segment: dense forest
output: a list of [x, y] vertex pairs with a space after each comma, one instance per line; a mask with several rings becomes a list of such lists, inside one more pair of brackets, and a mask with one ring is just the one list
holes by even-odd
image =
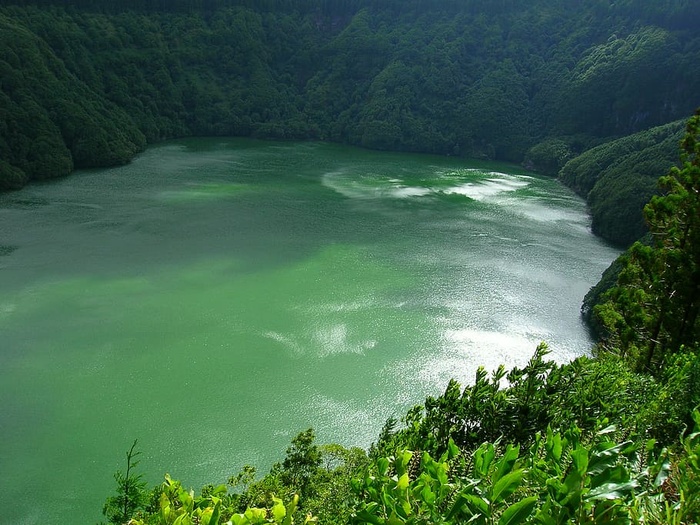
[[376, 149], [423, 152], [515, 162], [560, 179], [589, 201], [595, 233], [628, 249], [586, 299], [584, 312], [601, 338], [593, 356], [562, 365], [549, 361], [542, 345], [523, 369], [479, 371], [472, 386], [450, 383], [445, 392], [410, 410], [401, 421], [388, 421], [370, 451], [317, 444], [311, 429], [292, 440], [284, 459], [261, 478], [248, 466], [221, 485], [208, 485], [195, 492], [167, 476], [163, 484], [147, 488], [137, 468], [138, 447], [128, 450], [125, 470], [116, 474], [117, 491], [104, 505], [105, 520], [117, 524], [319, 523], [424, 524], [699, 523], [700, 515], [700, 361], [696, 350], [700, 336], [700, 200], [700, 114], [686, 121], [700, 102], [700, 4], [682, 0], [403, 0], [129, 0], [121, 1], [0, 0], [0, 190], [16, 190], [31, 181], [67, 175], [74, 169], [124, 164], [150, 143], [182, 136], [247, 136], [276, 139], [336, 141]]
[[[508, 0], [486, 2], [447, 0], [275, 0], [83, 1], [0, 1], [0, 189], [20, 188], [26, 181], [66, 175], [73, 169], [125, 163], [150, 142], [181, 136], [252, 136], [264, 138], [329, 140], [378, 149], [425, 152], [522, 162], [533, 170], [555, 175], [571, 160], [561, 179], [590, 201], [596, 234], [626, 247], [645, 231], [640, 209], [652, 193], [659, 168], [673, 159], [681, 125], [663, 126], [687, 117], [699, 104], [700, 8], [692, 2]], [[640, 132], [646, 135], [621, 145], [630, 162], [618, 160], [615, 147], [596, 149], [580, 160], [575, 157], [593, 147]], [[591, 165], [603, 168], [591, 175]]]

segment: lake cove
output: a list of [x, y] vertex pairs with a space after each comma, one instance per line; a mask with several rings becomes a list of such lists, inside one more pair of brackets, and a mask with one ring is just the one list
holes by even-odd
[[322, 143], [273, 143], [233, 139], [187, 139], [154, 146], [125, 167], [76, 173], [66, 179], [0, 195], [0, 416], [0, 490], [6, 503], [0, 524], [93, 523], [101, 519], [101, 505], [114, 488], [113, 471], [124, 468], [124, 455], [136, 437], [142, 454], [140, 469], [153, 484], [167, 471], [188, 486], [223, 482], [247, 463], [263, 471], [282, 458], [292, 436], [314, 426], [320, 441], [368, 447], [387, 418], [442, 392], [450, 378], [470, 383], [478, 366], [524, 365], [540, 341], [548, 342], [554, 358], [562, 362], [589, 351], [591, 342], [578, 314], [582, 298], [618, 252], [592, 236], [584, 203], [557, 182], [508, 166], [429, 156], [374, 152]]

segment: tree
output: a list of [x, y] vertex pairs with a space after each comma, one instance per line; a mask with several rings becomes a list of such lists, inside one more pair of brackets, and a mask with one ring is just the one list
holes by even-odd
[[696, 343], [699, 334], [698, 317], [700, 309], [700, 109], [688, 122], [686, 136], [681, 142], [681, 166], [674, 168], [658, 181], [665, 194], [653, 197], [644, 212], [652, 238], [651, 246], [637, 242], [630, 249], [616, 286], [607, 293], [607, 302], [597, 308], [597, 314], [611, 335], [610, 342], [618, 347], [622, 354], [632, 358], [638, 368], [649, 370], [662, 362], [664, 354], [677, 352], [682, 346]]
[[282, 475], [283, 481], [297, 490], [302, 497], [308, 496], [311, 489], [310, 481], [312, 477], [321, 465], [322, 458], [321, 453], [318, 447], [315, 443], [315, 435], [312, 428], [300, 433], [292, 439], [291, 445], [287, 448], [286, 455], [282, 465], [283, 470]]
[[127, 464], [126, 472], [117, 471], [114, 476], [117, 483], [117, 494], [107, 499], [103, 508], [103, 515], [108, 519], [109, 523], [119, 525], [127, 523], [134, 515], [136, 511], [143, 507], [146, 497], [146, 482], [142, 480], [142, 474], [134, 474], [134, 469], [138, 466], [139, 462], [136, 458], [140, 455], [140, 451], [136, 451], [137, 440], [134, 440], [133, 444], [126, 454]]

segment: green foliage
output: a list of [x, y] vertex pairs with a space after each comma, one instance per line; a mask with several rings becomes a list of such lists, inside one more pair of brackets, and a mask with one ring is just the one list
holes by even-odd
[[523, 164], [529, 169], [551, 176], [557, 176], [560, 171], [564, 166], [574, 155], [571, 145], [566, 140], [559, 138], [551, 138], [537, 144], [528, 150], [525, 156]]
[[260, 525], [264, 524], [291, 525], [295, 523], [310, 523], [316, 520], [309, 515], [302, 521], [295, 521], [295, 514], [299, 499], [295, 494], [286, 505], [281, 499], [271, 496], [272, 504], [266, 508], [251, 507], [240, 513], [236, 512], [235, 499], [229, 496], [225, 485], [214, 487], [204, 495], [196, 497], [193, 491], [184, 489], [179, 481], [173, 480], [166, 474], [158, 500], [157, 510], [129, 521], [129, 525], [216, 525], [223, 523], [230, 525]]
[[137, 440], [135, 440], [126, 455], [127, 465], [125, 473], [118, 471], [114, 474], [117, 485], [117, 494], [107, 499], [103, 508], [103, 515], [107, 518], [109, 523], [120, 525], [128, 522], [132, 516], [134, 516], [138, 510], [143, 508], [146, 502], [146, 488], [147, 484], [142, 479], [142, 474], [134, 474], [133, 470], [138, 466], [139, 462], [136, 458], [140, 455], [140, 451], [136, 451]]
[[[605, 328], [602, 324], [600, 318], [594, 314], [594, 310], [595, 306], [601, 304], [605, 293], [616, 285], [620, 273], [625, 263], [625, 253], [616, 258], [603, 273], [599, 281], [588, 291], [583, 300], [581, 308], [582, 317], [597, 340], [605, 336]], [[645, 242], [644, 238], [639, 242]]]
[[351, 478], [364, 468], [367, 462], [366, 452], [358, 448], [347, 449], [339, 445], [326, 445], [320, 446], [316, 444], [313, 429], [308, 429], [294, 437], [283, 462], [274, 464], [269, 473], [255, 481], [255, 469], [246, 466], [238, 475], [230, 477], [228, 484], [235, 488], [242, 488], [241, 493], [235, 496], [237, 508], [241, 512], [250, 507], [270, 507], [273, 503], [272, 495], [276, 495], [286, 500], [290, 500], [296, 495], [300, 495], [300, 503], [295, 507], [296, 521], [303, 521], [305, 514], [312, 514], [325, 524], [337, 524], [346, 523], [351, 510], [350, 485]]
[[[583, 357], [562, 365], [545, 359], [547, 350], [542, 345], [524, 368], [515, 368], [506, 374], [502, 368], [495, 371], [490, 380], [484, 370], [478, 370], [474, 383], [463, 389], [452, 380], [442, 396], [427, 399], [424, 405], [411, 408], [403, 420], [404, 426], [398, 429], [386, 428], [370, 452], [373, 458], [392, 455], [395, 450], [404, 448], [427, 451], [436, 458], [448, 450], [450, 439], [464, 450], [473, 450], [482, 443], [500, 441], [530, 447], [537, 432], [543, 433], [549, 427], [556, 431], [565, 432], [573, 422], [585, 433], [592, 434], [600, 420], [605, 419], [623, 429], [630, 436], [655, 439], [660, 445], [669, 445], [675, 441], [687, 422], [687, 416], [693, 408], [692, 400], [698, 398], [697, 363], [689, 353], [686, 361], [678, 361], [667, 377], [656, 379], [647, 375], [635, 373], [615, 354], [600, 351], [595, 359]], [[695, 392], [687, 395], [682, 392]]]
[[700, 186], [700, 112], [688, 121], [686, 137], [682, 141], [681, 168], [674, 167], [667, 176], [661, 178], [659, 182], [666, 194], [654, 197], [644, 209], [652, 237], [652, 246], [636, 243], [629, 249], [616, 285], [605, 294], [606, 302], [595, 307], [595, 312], [609, 333], [608, 347], [614, 347], [637, 368], [658, 373], [666, 355], [678, 352], [685, 345], [692, 347], [700, 335], [698, 316], [700, 309], [700, 214], [700, 200], [698, 190]]
[[320, 451], [315, 442], [315, 437], [313, 429], [308, 429], [293, 438], [291, 445], [287, 450], [286, 456], [283, 462], [281, 476], [283, 483], [298, 488], [300, 494], [306, 496], [310, 495], [310, 481], [320, 466], [322, 460]]
[[99, 166], [124, 163], [145, 146], [145, 139], [128, 116], [121, 109], [105, 100], [102, 95], [90, 89], [66, 68], [65, 64], [43, 40], [21, 22], [4, 14], [0, 14], [0, 68], [3, 80], [0, 92], [0, 114], [3, 122], [0, 126], [0, 151], [3, 157], [3, 166], [0, 170], [0, 186], [9, 189], [16, 188], [28, 180], [52, 178], [68, 174], [75, 167]]
[[593, 232], [617, 244], [628, 246], [647, 232], [642, 213], [644, 206], [656, 192], [656, 184], [659, 174], [666, 171], [678, 160], [677, 146], [682, 136], [683, 122], [679, 121], [597, 146], [572, 159], [564, 165], [559, 174], [560, 179], [587, 200], [591, 208]]
[[134, 447], [129, 451], [127, 474], [117, 473], [118, 495], [107, 500], [104, 511], [111, 523], [137, 525], [205, 525], [210, 524], [251, 525], [269, 523], [284, 525], [316, 522], [319, 518], [323, 524], [346, 524], [352, 511], [351, 480], [367, 466], [367, 456], [360, 448], [346, 449], [339, 445], [316, 446], [312, 429], [299, 433], [293, 440], [283, 463], [274, 465], [268, 474], [257, 481], [255, 468], [246, 465], [237, 475], [231, 476], [226, 484], [203, 486], [199, 496], [166, 474], [164, 483], [147, 492], [140, 476], [135, 476], [132, 471], [136, 465]]
[[[353, 523], [380, 525], [469, 523], [491, 525], [534, 523], [553, 525], [566, 524], [693, 523], [697, 521], [700, 498], [698, 488], [700, 434], [694, 433], [684, 439], [682, 451], [675, 456], [666, 449], [654, 453], [654, 442], [614, 441], [615, 427], [599, 429], [588, 442], [583, 440], [581, 429], [573, 426], [564, 432], [555, 432], [550, 428], [536, 435], [533, 444], [522, 455], [520, 447], [510, 445], [503, 447], [498, 443], [484, 443], [469, 455], [450, 442], [447, 451], [436, 461], [426, 452], [418, 462], [416, 454], [402, 449], [393, 456], [376, 458], [363, 476], [353, 483], [359, 499], [353, 518]], [[696, 422], [700, 423], [700, 413], [695, 411]]]

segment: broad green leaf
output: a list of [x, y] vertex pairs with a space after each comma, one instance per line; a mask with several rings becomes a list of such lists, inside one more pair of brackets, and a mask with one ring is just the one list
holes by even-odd
[[387, 458], [381, 458], [376, 462], [378, 472], [381, 476], [385, 476], [387, 474], [389, 467], [389, 459]]
[[[576, 492], [580, 492], [583, 479], [577, 470], [573, 470], [568, 474], [564, 480], [563, 488], [561, 485], [559, 488], [559, 494], [570, 494]], [[562, 490], [564, 488], [567, 490]]]
[[579, 445], [571, 453], [572, 460], [574, 464], [574, 467], [581, 478], [583, 478], [586, 476], [588, 468], [588, 451], [583, 447]]
[[213, 508], [208, 507], [202, 510], [198, 509], [195, 511], [195, 515], [201, 523], [203, 525], [209, 525], [213, 512]]
[[465, 505], [464, 496], [459, 496], [455, 501], [450, 509], [446, 515], [447, 520], [450, 520], [459, 514], [460, 514]]
[[397, 475], [402, 476], [406, 471], [409, 463], [412, 457], [412, 452], [408, 451], [403, 451], [398, 454], [396, 458], [394, 467], [395, 467]]
[[244, 516], [252, 523], [257, 523], [261, 521], [261, 520], [265, 520], [267, 514], [266, 509], [258, 508], [249, 508], [245, 511]]
[[472, 514], [478, 513], [485, 516], [490, 517], [491, 514], [488, 501], [476, 495], [472, 494], [462, 496], [464, 501], [469, 509], [470, 509]]
[[384, 520], [375, 514], [376, 510], [380, 506], [375, 503], [370, 503], [366, 508], [357, 513], [357, 518], [365, 523], [370, 523], [373, 525], [382, 525], [384, 522]]
[[218, 501], [215, 506], [212, 514], [208, 523], [208, 525], [218, 525], [219, 520], [221, 515], [221, 503], [222, 502]]
[[421, 498], [426, 504], [432, 508], [435, 504], [436, 496], [434, 492], [427, 485], [421, 492]]
[[630, 474], [626, 467], [622, 465], [615, 465], [605, 470], [599, 474], [591, 477], [590, 487], [594, 488], [606, 483], [623, 483], [629, 481], [630, 477]]
[[603, 500], [624, 499], [626, 495], [634, 491], [634, 489], [639, 486], [635, 479], [624, 483], [608, 483], [600, 486], [592, 490], [586, 494], [585, 499], [596, 500]]
[[287, 511], [281, 499], [274, 497], [272, 498], [274, 503], [272, 509], [273, 516], [276, 522], [280, 522], [286, 517]]
[[458, 446], [454, 443], [454, 442], [451, 437], [449, 440], [448, 449], [448, 459], [452, 459], [456, 457], [460, 454], [460, 450]]
[[447, 468], [444, 468], [440, 467], [439, 469], [438, 467], [437, 478], [438, 482], [443, 486], [448, 485], [449, 481], [447, 474]]
[[645, 450], [647, 453], [651, 453], [654, 449], [656, 443], [656, 439], [650, 438], [652, 439], [647, 440], [645, 444]]
[[505, 475], [494, 484], [491, 493], [491, 500], [493, 504], [499, 504], [509, 497], [514, 492], [515, 492], [520, 485], [524, 472], [522, 469], [520, 469]]
[[474, 454], [474, 474], [484, 480], [487, 476], [489, 467], [495, 456], [495, 447], [491, 444], [484, 444], [479, 447]]
[[405, 521], [401, 519], [394, 515], [393, 515], [386, 521], [386, 525], [403, 525]]
[[173, 525], [191, 525], [192, 523], [190, 516], [187, 514], [181, 514], [173, 523]]
[[615, 425], [609, 425], [609, 426], [597, 432], [597, 435], [601, 436], [613, 433], [618, 429]]
[[293, 516], [299, 502], [299, 498], [298, 494], [294, 494], [292, 498], [291, 502], [288, 503], [286, 510], [286, 517], [282, 523], [282, 525], [292, 525]]
[[519, 501], [510, 506], [504, 511], [499, 520], [498, 525], [517, 525], [525, 522], [525, 519], [530, 515], [538, 500], [538, 497], [532, 496]]
[[547, 439], [545, 444], [547, 451], [557, 462], [561, 460], [562, 452], [562, 439], [560, 434], [552, 432], [551, 427], [547, 427]]
[[519, 456], [519, 447], [513, 447], [512, 445], [508, 445], [504, 454], [498, 462], [497, 461], [496, 470], [493, 479], [494, 484], [504, 476], [512, 471]]
[[670, 474], [671, 463], [668, 457], [669, 456], [665, 456], [662, 462], [658, 473], [653, 482], [653, 486], [659, 488], [666, 481]]
[[[462, 488], [461, 494], [458, 495], [453, 504], [451, 508], [447, 513], [446, 518], [449, 520], [460, 513], [466, 504], [466, 497], [473, 491], [475, 486], [478, 485], [479, 481], [471, 481], [469, 484]], [[471, 511], [469, 514], [472, 515]]]
[[400, 490], [404, 490], [408, 488], [409, 482], [409, 478], [408, 473], [404, 473], [399, 479], [396, 486], [396, 489]]

